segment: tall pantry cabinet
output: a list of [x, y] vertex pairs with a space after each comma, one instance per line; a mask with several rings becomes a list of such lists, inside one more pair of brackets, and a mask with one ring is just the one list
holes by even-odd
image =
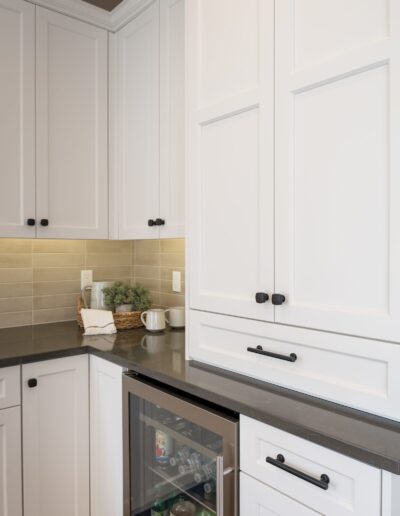
[[400, 306], [400, 272], [399, 207], [400, 185], [399, 166], [400, 102], [396, 93], [400, 87], [400, 4], [394, 0], [315, 1], [311, 0], [242, 0], [230, 1], [194, 0], [187, 5], [187, 26], [188, 144], [189, 292], [190, 322], [188, 356], [341, 403], [400, 420], [400, 390], [396, 373], [400, 360]]

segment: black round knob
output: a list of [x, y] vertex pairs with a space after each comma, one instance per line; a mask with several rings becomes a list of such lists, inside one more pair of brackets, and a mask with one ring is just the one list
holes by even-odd
[[30, 226], [35, 226], [36, 223], [35, 219], [31, 218], [27, 219], [27, 225]]
[[48, 219], [41, 219], [40, 223], [42, 227], [43, 226], [46, 227], [50, 224], [49, 223]]
[[149, 219], [148, 222], [148, 226], [152, 227], [152, 226], [156, 225], [156, 221], [152, 219]]
[[255, 296], [255, 299], [257, 303], [264, 303], [268, 301], [269, 300], [269, 296], [267, 293], [263, 292], [257, 292]]
[[273, 304], [276, 305], [282, 305], [285, 301], [286, 299], [284, 295], [280, 294], [273, 294], [271, 299]]
[[28, 387], [32, 388], [36, 387], [38, 382], [37, 383], [37, 379], [33, 378], [30, 379], [29, 378], [27, 382], [28, 386]]
[[157, 218], [155, 222], [156, 225], [159, 226], [165, 225], [165, 220], [161, 219], [162, 218]]
[[282, 463], [286, 462], [285, 461], [285, 457], [281, 454], [278, 454], [277, 456], [277, 460]]

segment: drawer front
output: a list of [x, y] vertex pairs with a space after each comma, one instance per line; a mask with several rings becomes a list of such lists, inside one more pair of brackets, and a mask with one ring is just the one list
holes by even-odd
[[240, 516], [318, 516], [317, 513], [286, 496], [275, 490], [250, 477], [243, 473], [240, 473]]
[[327, 516], [347, 516], [351, 515], [374, 516], [380, 515], [381, 499], [381, 471], [377, 469], [267, 425], [243, 416], [240, 420], [240, 458], [241, 470], [286, 495]]
[[20, 366], [11, 366], [13, 367], [0, 368], [0, 409], [7, 408], [13, 406], [20, 405], [21, 401], [20, 390]]
[[265, 381], [396, 420], [400, 422], [400, 384], [397, 373], [400, 368], [400, 345], [291, 327], [191, 310], [190, 314], [189, 343], [189, 356], [194, 359], [247, 375]]

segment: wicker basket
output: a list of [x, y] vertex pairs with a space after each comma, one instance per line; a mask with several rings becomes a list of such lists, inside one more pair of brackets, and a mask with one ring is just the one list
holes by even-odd
[[[114, 322], [117, 330], [126, 330], [130, 329], [139, 328], [143, 326], [141, 319], [142, 311], [134, 311], [132, 312], [123, 312], [113, 313]], [[83, 300], [81, 296], [79, 296], [77, 306], [77, 322], [80, 328], [84, 327], [82, 318], [81, 314], [81, 310], [84, 306]]]

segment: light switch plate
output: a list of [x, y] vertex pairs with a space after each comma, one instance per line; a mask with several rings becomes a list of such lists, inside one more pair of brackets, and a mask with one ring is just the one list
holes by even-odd
[[172, 274], [172, 290], [175, 292], [181, 292], [182, 289], [181, 284], [181, 272], [179, 271], [173, 271]]
[[81, 270], [81, 290], [87, 286], [92, 285], [93, 281], [93, 271], [91, 270]]

